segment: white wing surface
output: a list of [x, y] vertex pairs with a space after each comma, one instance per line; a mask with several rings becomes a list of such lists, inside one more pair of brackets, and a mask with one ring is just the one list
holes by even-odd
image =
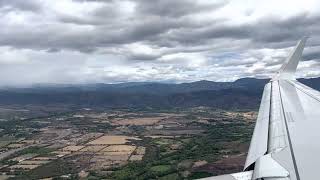
[[[244, 172], [252, 175], [247, 180], [256, 180], [260, 179], [269, 180], [315, 180], [319, 178], [320, 146], [320, 92], [317, 91], [297, 81], [294, 76], [299, 61], [307, 38], [303, 38], [297, 45], [274, 78], [265, 86], [264, 91], [256, 124], [245, 165]], [[239, 180], [229, 174], [224, 176], [212, 177], [206, 179], [219, 180], [234, 180]]]

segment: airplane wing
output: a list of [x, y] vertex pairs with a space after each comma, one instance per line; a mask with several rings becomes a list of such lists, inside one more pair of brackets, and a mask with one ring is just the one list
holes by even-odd
[[314, 180], [319, 178], [319, 173], [320, 151], [320, 92], [313, 89], [297, 81], [294, 76], [299, 61], [307, 38], [303, 38], [297, 45], [294, 50], [287, 59], [277, 74], [265, 86], [257, 119], [248, 154], [244, 168], [244, 172], [228, 175], [213, 177], [203, 178], [209, 180], [267, 180]]

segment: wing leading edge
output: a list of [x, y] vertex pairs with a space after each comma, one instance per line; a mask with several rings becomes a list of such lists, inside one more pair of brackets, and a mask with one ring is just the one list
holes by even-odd
[[272, 180], [302, 180], [317, 179], [319, 175], [317, 171], [318, 169], [315, 163], [320, 161], [320, 145], [317, 141], [320, 137], [320, 110], [320, 92], [313, 89], [297, 81], [294, 77], [298, 63], [301, 58], [303, 49], [306, 42], [306, 38], [300, 40], [279, 71], [269, 83], [265, 86], [261, 102], [258, 116], [251, 142], [243, 173], [251, 172], [251, 177], [245, 176], [237, 179], [233, 177], [224, 176], [212, 177], [206, 179], [219, 180], [220, 177], [224, 177], [224, 180], [255, 180], [259, 179]]

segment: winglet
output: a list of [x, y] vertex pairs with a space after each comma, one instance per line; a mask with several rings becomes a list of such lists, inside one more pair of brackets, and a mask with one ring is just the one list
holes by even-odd
[[294, 77], [295, 71], [296, 73], [297, 66], [301, 58], [302, 54], [306, 41], [308, 37], [303, 37], [297, 44], [296, 46], [280, 69], [276, 75], [273, 79], [295, 79]]

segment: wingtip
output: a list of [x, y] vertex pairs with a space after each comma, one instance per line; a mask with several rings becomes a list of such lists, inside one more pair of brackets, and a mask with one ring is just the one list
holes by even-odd
[[305, 36], [301, 38], [301, 39], [297, 44], [294, 49], [288, 57], [287, 59], [282, 66], [275, 77], [272, 79], [294, 79], [294, 75], [296, 71], [298, 64], [301, 58], [304, 47], [306, 42], [309, 37], [307, 36]]
[[306, 40], [310, 38], [310, 36], [306, 35], [307, 36], [304, 36], [301, 38]]
[[304, 42], [304, 43], [311, 37], [309, 36], [303, 36], [300, 41], [300, 42]]

